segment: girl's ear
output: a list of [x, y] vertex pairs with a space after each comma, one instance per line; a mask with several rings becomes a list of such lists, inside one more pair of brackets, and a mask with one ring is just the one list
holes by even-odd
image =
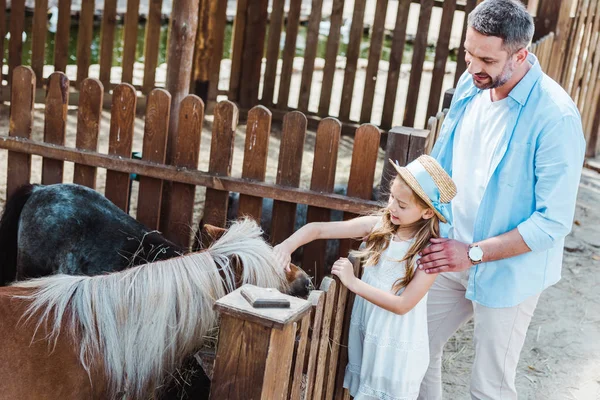
[[428, 208], [423, 211], [422, 216], [423, 219], [430, 219], [435, 215], [434, 211], [430, 208]]

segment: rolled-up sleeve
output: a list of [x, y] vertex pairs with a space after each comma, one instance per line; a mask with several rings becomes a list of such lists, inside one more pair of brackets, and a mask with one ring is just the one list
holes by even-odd
[[574, 214], [578, 189], [585, 153], [585, 144], [580, 117], [570, 115], [553, 124], [538, 136], [534, 160], [536, 181], [535, 186], [535, 212], [527, 219], [516, 227], [529, 248], [534, 252], [546, 250], [553, 247], [557, 240], [564, 238], [571, 231]]

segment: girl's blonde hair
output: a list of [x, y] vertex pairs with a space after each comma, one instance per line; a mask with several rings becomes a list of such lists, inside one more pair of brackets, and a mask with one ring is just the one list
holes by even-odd
[[[407, 286], [414, 277], [415, 269], [415, 264], [419, 254], [429, 243], [430, 239], [439, 237], [439, 217], [434, 213], [433, 217], [426, 219], [422, 219], [410, 225], [401, 226], [405, 228], [411, 229], [415, 232], [414, 241], [403, 258], [396, 262], [405, 262], [405, 272], [404, 277], [395, 281], [392, 287], [392, 291], [396, 293]], [[352, 252], [354, 257], [364, 260], [364, 264], [373, 266], [378, 264], [383, 253], [388, 247], [392, 238], [396, 233], [400, 226], [392, 224], [389, 210], [386, 206], [375, 214], [382, 216], [382, 224], [375, 227], [368, 236], [366, 242], [366, 249]], [[413, 198], [422, 209], [431, 208], [421, 198], [414, 193], [411, 188], [413, 194]], [[410, 187], [399, 174], [396, 178], [403, 184], [410, 188]]]

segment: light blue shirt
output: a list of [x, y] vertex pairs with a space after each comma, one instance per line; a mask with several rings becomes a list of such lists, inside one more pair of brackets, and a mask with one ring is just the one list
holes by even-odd
[[[579, 112], [569, 95], [554, 81], [543, 73], [536, 57], [530, 53], [528, 60], [533, 66], [509, 94], [509, 119], [506, 130], [492, 156], [492, 173], [476, 215], [474, 230], [474, 242], [503, 234], [516, 228], [531, 251], [520, 256], [480, 264], [470, 269], [466, 298], [488, 307], [512, 307], [559, 281], [561, 274], [564, 240], [572, 227], [578, 187], [585, 154], [585, 142]], [[480, 90], [474, 85], [470, 74], [466, 71], [459, 81], [449, 111], [441, 129], [440, 136], [431, 153], [451, 176], [453, 143], [456, 129], [469, 103]]]

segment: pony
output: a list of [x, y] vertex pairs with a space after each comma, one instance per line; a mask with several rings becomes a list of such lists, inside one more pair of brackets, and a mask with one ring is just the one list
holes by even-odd
[[261, 236], [261, 230], [254, 221], [246, 219], [234, 223], [209, 247], [201, 251], [97, 276], [76, 276], [61, 274], [16, 283], [0, 289], [0, 391], [4, 398], [79, 399], [153, 398], [168, 383], [171, 375], [184, 359], [202, 344], [204, 335], [217, 324], [217, 316], [213, 308], [215, 301], [246, 282], [290, 293], [290, 282], [278, 264], [272, 248]]
[[[74, 184], [34, 185], [28, 184], [20, 187], [7, 201], [0, 222], [0, 286], [16, 281], [59, 273], [71, 275], [95, 275], [122, 270], [149, 262], [169, 259], [189, 253], [189, 249], [179, 246], [168, 240], [157, 231], [149, 229], [116, 206], [101, 194], [84, 186]], [[312, 284], [305, 272], [292, 264], [288, 279], [293, 283], [291, 294], [297, 296], [307, 296]], [[201, 229], [205, 236], [201, 240], [206, 241], [207, 233], [213, 241], [224, 231], [210, 225], [207, 229]]]

